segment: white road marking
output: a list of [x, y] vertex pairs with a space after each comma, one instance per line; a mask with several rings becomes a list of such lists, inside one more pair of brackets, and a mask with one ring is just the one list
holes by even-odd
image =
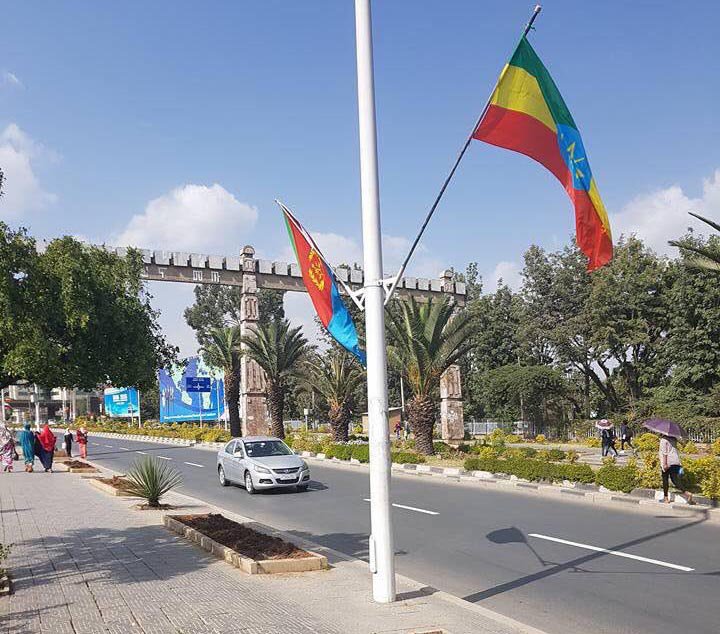
[[598, 552], [602, 552], [611, 555], [631, 559], [686, 572], [694, 571], [693, 568], [688, 567], [653, 559], [618, 551], [614, 551], [600, 547], [579, 543], [540, 534], [529, 534], [528, 536], [546, 540]]
[[200, 464], [189, 462], [184, 462], [184, 464], [197, 467], [203, 468], [205, 466]]
[[165, 460], [172, 460], [172, 458], [168, 457], [160, 456], [156, 456], [157, 458]]
[[110, 445], [105, 444], [104, 446], [108, 448], [114, 448], [112, 447], [114, 446]]
[[128, 448], [122, 447], [119, 448], [122, 450], [127, 451], [132, 451]]
[[145, 455], [147, 455], [147, 452], [141, 451], [138, 450], [137, 453]]
[[[415, 507], [400, 504], [392, 503], [393, 507], [404, 509], [435, 516], [440, 514], [438, 512], [422, 509]], [[370, 498], [367, 498], [363, 501], [370, 502]]]

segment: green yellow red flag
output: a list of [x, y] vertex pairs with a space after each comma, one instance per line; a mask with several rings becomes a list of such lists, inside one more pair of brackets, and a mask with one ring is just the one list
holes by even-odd
[[504, 67], [485, 113], [473, 134], [473, 138], [527, 155], [543, 165], [560, 181], [573, 203], [575, 210], [577, 244], [589, 259], [588, 269], [592, 270], [609, 262], [613, 253], [611, 231], [607, 214], [591, 171], [579, 131], [554, 81], [527, 39], [523, 37], [508, 64]]

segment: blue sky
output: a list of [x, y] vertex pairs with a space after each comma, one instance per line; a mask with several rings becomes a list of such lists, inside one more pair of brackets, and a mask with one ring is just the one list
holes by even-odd
[[[7, 173], [6, 195], [0, 205], [0, 217], [45, 238], [68, 233], [95, 241], [228, 254], [251, 242], [265, 258], [290, 258], [287, 238], [272, 199], [279, 197], [292, 207], [334, 261], [361, 256], [353, 2], [345, 0], [128, 1], [121, 3], [35, 1], [5, 5], [0, 50], [0, 164]], [[720, 4], [709, 0], [690, 3], [637, 1], [592, 3], [548, 0], [530, 39], [552, 74], [578, 124], [615, 232], [636, 231], [660, 251], [689, 224], [688, 208], [720, 217], [720, 116], [719, 44], [715, 32]], [[373, 2], [383, 228], [389, 270], [399, 261], [515, 44], [533, 4], [519, 1], [423, 0]], [[562, 189], [543, 168], [521, 156], [474, 141], [426, 236], [414, 272], [433, 276], [448, 264], [460, 268], [477, 259], [491, 290], [499, 274], [516, 285], [522, 252], [533, 242], [553, 249], [565, 242], [573, 231], [572, 209]], [[191, 287], [152, 285], [168, 335], [190, 353], [193, 339], [178, 315], [192, 297]], [[288, 299], [289, 314], [307, 324], [310, 303], [298, 296]]]

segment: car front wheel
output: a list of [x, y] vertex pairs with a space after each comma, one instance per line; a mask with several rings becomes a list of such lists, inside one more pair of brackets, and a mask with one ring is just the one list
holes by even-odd
[[249, 472], [246, 472], [245, 477], [245, 487], [248, 494], [252, 495], [256, 493], [253, 483], [251, 475]]
[[218, 478], [221, 486], [225, 487], [229, 485], [229, 481], [226, 478], [224, 470], [222, 466], [218, 466]]

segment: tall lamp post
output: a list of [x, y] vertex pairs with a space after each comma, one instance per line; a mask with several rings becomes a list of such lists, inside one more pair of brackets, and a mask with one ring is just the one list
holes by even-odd
[[359, 133], [364, 267], [364, 290], [367, 360], [367, 382], [370, 458], [371, 531], [369, 542], [370, 567], [373, 574], [373, 597], [376, 602], [389, 603], [395, 600], [394, 558], [390, 496], [390, 453], [388, 419], [387, 375], [385, 343], [383, 271], [382, 261], [377, 154], [371, 16], [370, 0], [355, 0]]

